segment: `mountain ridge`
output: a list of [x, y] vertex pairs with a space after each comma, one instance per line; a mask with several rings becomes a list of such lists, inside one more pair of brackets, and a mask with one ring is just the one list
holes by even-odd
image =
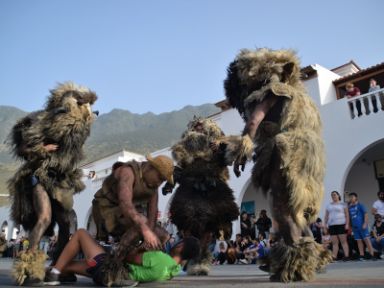
[[[180, 137], [182, 133], [186, 128], [189, 121], [195, 116], [207, 117], [221, 111], [214, 104], [203, 104], [198, 106], [188, 105], [178, 110], [156, 114], [152, 112], [147, 112], [143, 114], [134, 113], [120, 108], [116, 108], [107, 113], [100, 115], [92, 125], [91, 134], [85, 143], [84, 150], [86, 156], [82, 163], [88, 163], [124, 149], [135, 153], [144, 154], [168, 147], [175, 143]], [[0, 105], [0, 194], [7, 194], [6, 182], [12, 175], [20, 163], [12, 157], [9, 147], [6, 142], [7, 137], [11, 129], [19, 119], [28, 114], [28, 113], [16, 107], [10, 106]]]

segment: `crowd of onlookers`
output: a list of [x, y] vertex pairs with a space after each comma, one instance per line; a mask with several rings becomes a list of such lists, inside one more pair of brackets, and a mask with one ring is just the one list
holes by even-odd
[[[377, 194], [378, 198], [373, 204], [370, 211], [374, 216], [374, 222], [369, 224], [369, 212], [363, 204], [359, 202], [357, 193], [346, 193], [348, 202], [342, 201], [341, 195], [336, 191], [332, 191], [331, 196], [332, 201], [326, 207], [324, 222], [319, 218], [309, 226], [316, 241], [332, 251], [333, 260], [353, 260], [380, 259], [384, 246], [384, 192], [380, 190]], [[268, 216], [266, 210], [261, 210], [258, 218], [245, 212], [241, 212], [240, 219], [241, 233], [235, 235], [235, 239], [227, 241], [221, 236], [213, 239], [209, 247], [213, 257], [212, 263], [215, 265], [220, 264], [253, 264], [260, 262], [267, 257], [271, 247], [275, 241], [273, 232], [272, 221]], [[4, 257], [16, 257], [20, 251], [27, 250], [29, 246], [28, 238], [18, 233], [16, 238], [6, 242], [4, 235], [0, 235], [0, 254]], [[169, 220], [164, 223], [160, 223], [170, 236], [165, 248], [166, 251], [170, 249], [174, 243], [178, 241], [180, 236], [175, 225]], [[40, 247], [49, 257], [54, 250], [57, 239], [53, 237], [43, 237], [40, 243]], [[113, 247], [114, 241], [111, 236], [106, 243], [102, 243], [106, 248]]]
[[380, 259], [384, 246], [384, 224], [383, 220], [384, 214], [384, 192], [380, 190], [377, 194], [378, 198], [373, 204], [370, 212], [374, 217], [373, 223], [369, 223], [369, 213], [364, 204], [360, 203], [356, 193], [347, 193], [348, 199], [347, 203], [341, 200], [341, 196], [336, 190], [331, 193], [332, 201], [327, 205], [324, 222], [319, 218], [315, 223], [311, 224], [312, 231], [317, 242], [321, 243], [332, 251], [332, 256], [335, 261], [341, 259], [345, 261], [352, 260]]
[[272, 227], [272, 220], [267, 215], [266, 210], [261, 210], [258, 218], [251, 216], [246, 212], [241, 212], [240, 219], [241, 233], [237, 234], [236, 235], [234, 240], [226, 241], [222, 238], [214, 239], [213, 240], [210, 246], [210, 250], [213, 256], [213, 264], [217, 265], [220, 264], [254, 264], [263, 260], [267, 257], [274, 240], [273, 235], [270, 231]]
[[[373, 204], [369, 212], [364, 205], [358, 201], [358, 195], [352, 192], [346, 193], [347, 197], [347, 203], [341, 200], [341, 196], [336, 190], [331, 193], [332, 201], [327, 205], [324, 222], [319, 217], [316, 222], [310, 225], [314, 237], [316, 241], [332, 251], [333, 261], [341, 260], [345, 261], [352, 260], [358, 260], [363, 261], [369, 259], [375, 260], [380, 259], [384, 248], [384, 192], [380, 191], [377, 194], [378, 198]], [[266, 209], [262, 211], [257, 219], [245, 212], [241, 212], [241, 233], [236, 235], [235, 240], [226, 241], [223, 239], [216, 239], [212, 242], [211, 249], [213, 257], [213, 264], [254, 264], [263, 260], [268, 254], [270, 249], [274, 242], [274, 235], [272, 225], [272, 221], [267, 215]], [[374, 219], [373, 223], [369, 223], [369, 213], [374, 214]]]
[[[16, 239], [11, 239], [7, 242], [4, 235], [0, 235], [0, 247], [2, 242], [4, 245], [2, 249], [0, 249], [0, 257], [6, 257], [13, 258], [17, 257], [20, 252], [28, 250], [29, 246], [29, 241], [28, 237], [20, 235], [18, 231]], [[56, 235], [51, 237], [43, 237], [39, 244], [39, 248], [44, 251], [50, 258], [54, 250], [57, 240]]]

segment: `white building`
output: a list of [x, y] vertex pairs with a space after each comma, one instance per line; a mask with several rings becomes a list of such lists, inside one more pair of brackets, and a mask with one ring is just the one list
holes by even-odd
[[[374, 77], [380, 86], [384, 86], [384, 63], [362, 70], [352, 61], [345, 65], [329, 70], [317, 64], [306, 67], [302, 69], [304, 83], [309, 93], [319, 108], [323, 123], [323, 132], [326, 151], [327, 167], [324, 183], [325, 191], [320, 218], [324, 216], [325, 205], [330, 201], [330, 192], [337, 189], [345, 197], [345, 191], [352, 191], [358, 193], [360, 201], [369, 209], [377, 198], [377, 191], [384, 188], [384, 133], [380, 123], [384, 123], [384, 89], [375, 92], [350, 99], [343, 98], [345, 91], [344, 87], [347, 82], [352, 82], [361, 89], [361, 93], [367, 93], [369, 86], [369, 79]], [[144, 156], [128, 152], [122, 151], [83, 166], [85, 173], [84, 181], [87, 187], [85, 191], [75, 196], [72, 217], [71, 229], [86, 228], [93, 233], [95, 228], [91, 215], [91, 206], [94, 193], [99, 189], [103, 180], [111, 171], [112, 164], [117, 161], [144, 160]], [[250, 171], [253, 163], [249, 163], [239, 179], [231, 172], [229, 184], [235, 193], [235, 197], [238, 205], [252, 213], [258, 214], [261, 209], [265, 209], [269, 212], [269, 202], [260, 191], [256, 191], [250, 182]], [[235, 134], [240, 134], [245, 125], [236, 110], [230, 109], [226, 100], [215, 104], [221, 108], [221, 112], [210, 117], [217, 122], [226, 135]], [[2, 207], [0, 211], [0, 222], [8, 238], [14, 237], [16, 229], [9, 220], [7, 207]], [[171, 195], [164, 196], [159, 193], [159, 220], [167, 217]], [[363, 115], [359, 117], [351, 112], [350, 104], [356, 112], [356, 101], [361, 101]], [[169, 147], [151, 154], [156, 156], [161, 154], [170, 156]], [[373, 102], [376, 102], [378, 109], [377, 113], [373, 113]], [[234, 222], [234, 232], [239, 231], [239, 224]]]

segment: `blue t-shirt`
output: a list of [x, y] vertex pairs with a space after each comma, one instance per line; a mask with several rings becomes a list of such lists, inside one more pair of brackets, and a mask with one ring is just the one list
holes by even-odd
[[366, 209], [363, 204], [358, 203], [354, 205], [349, 205], [348, 209], [349, 209], [350, 220], [353, 228], [362, 228], [362, 226], [364, 222], [365, 213], [367, 213]]

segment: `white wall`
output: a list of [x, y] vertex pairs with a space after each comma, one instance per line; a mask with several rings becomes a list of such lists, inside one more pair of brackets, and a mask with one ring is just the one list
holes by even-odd
[[320, 104], [323, 105], [336, 101], [337, 101], [336, 91], [334, 86], [333, 83], [334, 80], [339, 78], [341, 77], [337, 74], [325, 68], [320, 65], [316, 64], [314, 66], [317, 71], [317, 75], [318, 87], [316, 87], [319, 94], [318, 95], [319, 99], [314, 98], [316, 96], [312, 94], [313, 92], [314, 94], [316, 90], [308, 90], [311, 91], [311, 96], [313, 97], [315, 101], [316, 101], [320, 100]]

